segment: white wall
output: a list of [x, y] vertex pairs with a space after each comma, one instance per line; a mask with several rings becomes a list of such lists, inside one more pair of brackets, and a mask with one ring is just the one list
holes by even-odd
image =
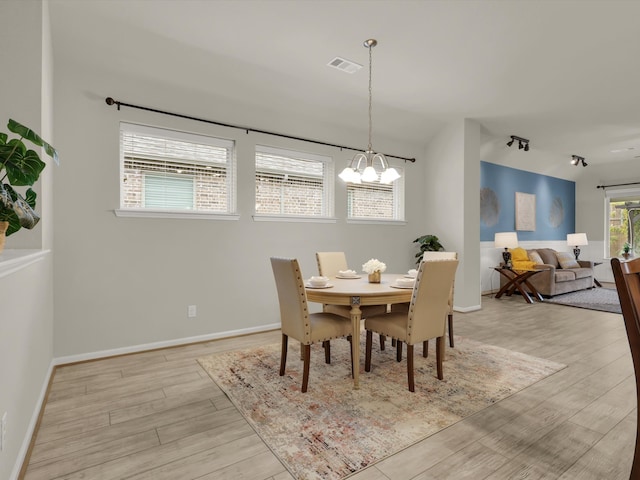
[[[5, 268], [0, 279], [0, 397], [0, 417], [7, 412], [7, 430], [6, 443], [0, 455], [0, 479], [16, 478], [26, 451], [53, 358], [53, 279], [51, 255], [45, 255], [35, 263], [21, 270], [8, 274]], [[39, 2], [0, 2], [0, 63], [5, 66], [0, 77], [0, 131], [7, 132], [6, 123], [12, 118], [34, 129], [52, 142], [50, 117], [52, 97], [46, 93], [51, 91], [51, 47], [48, 32], [48, 10]], [[52, 243], [52, 212], [49, 195], [39, 195], [38, 210], [44, 218], [34, 230], [22, 230], [7, 239], [7, 249], [36, 249]], [[38, 183], [37, 190], [51, 192], [51, 167], [47, 161], [46, 173]], [[6, 263], [8, 251], [0, 256], [0, 264]]]
[[429, 143], [426, 149], [427, 168], [424, 174], [425, 205], [424, 212], [425, 221], [423, 234], [433, 234], [439, 237], [446, 250], [458, 251], [460, 262], [456, 275], [456, 293], [454, 302], [457, 310], [468, 311], [480, 308], [479, 267], [479, 204], [480, 126], [472, 120], [461, 119], [445, 125]]
[[[55, 319], [55, 356], [64, 358], [157, 343], [264, 328], [279, 323], [279, 313], [269, 256], [297, 256], [306, 277], [316, 273], [315, 251], [344, 250], [354, 270], [373, 256], [387, 263], [389, 272], [401, 272], [412, 268], [417, 246], [411, 242], [422, 232], [419, 222], [424, 202], [421, 180], [426, 165], [420, 157], [415, 164], [399, 162], [405, 169], [406, 201], [406, 225], [346, 224], [346, 187], [336, 178], [336, 224], [310, 223], [257, 222], [252, 219], [254, 196], [254, 143], [316, 151], [334, 156], [339, 172], [354, 153], [186, 120], [123, 107], [120, 111], [105, 104], [104, 97], [209, 119], [287, 133], [290, 129], [304, 137], [357, 146], [366, 142], [366, 130], [357, 134], [314, 123], [312, 111], [308, 118], [280, 118], [276, 112], [266, 112], [230, 101], [217, 94], [215, 84], [208, 93], [187, 90], [175, 85], [165, 85], [159, 80], [134, 78], [122, 72], [100, 71], [69, 63], [64, 57], [56, 57], [55, 108], [56, 141], [62, 157], [60, 168], [55, 169]], [[239, 221], [120, 218], [112, 213], [119, 205], [119, 121], [128, 121], [231, 138], [237, 141], [238, 205]], [[389, 141], [374, 134], [374, 147], [384, 152], [406, 156], [418, 156], [418, 148]], [[187, 319], [187, 305], [197, 305], [197, 318]]]

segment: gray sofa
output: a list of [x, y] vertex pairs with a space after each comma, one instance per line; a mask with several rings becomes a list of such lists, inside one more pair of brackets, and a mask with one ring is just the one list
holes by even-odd
[[[592, 261], [578, 260], [580, 268], [561, 268], [554, 249], [547, 248], [527, 249], [527, 254], [533, 251], [537, 252], [543, 260], [544, 264], [534, 267], [546, 270], [530, 277], [529, 281], [538, 291], [542, 295], [548, 297], [570, 292], [594, 287], [594, 266]], [[501, 276], [501, 287], [505, 284], [507, 280]]]

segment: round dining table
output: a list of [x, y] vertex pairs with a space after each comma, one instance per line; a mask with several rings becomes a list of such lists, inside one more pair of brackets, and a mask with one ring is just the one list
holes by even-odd
[[312, 287], [306, 283], [305, 288], [308, 302], [327, 304], [351, 306], [353, 368], [354, 389], [359, 389], [360, 352], [361, 306], [370, 305], [387, 305], [399, 303], [407, 303], [411, 301], [413, 287], [396, 287], [396, 280], [408, 276], [405, 274], [382, 274], [380, 283], [369, 283], [367, 273], [351, 278], [329, 277], [329, 284], [325, 287]]

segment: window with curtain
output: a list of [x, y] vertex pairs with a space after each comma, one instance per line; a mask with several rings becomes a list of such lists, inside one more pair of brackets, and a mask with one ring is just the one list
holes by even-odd
[[329, 217], [333, 215], [333, 166], [331, 157], [314, 154], [257, 145], [255, 155], [255, 216], [278, 216], [301, 217]]
[[607, 226], [606, 230], [607, 236], [606, 243], [607, 249], [605, 257], [620, 257], [625, 243], [629, 243], [631, 247], [631, 253], [634, 257], [640, 255], [640, 188], [629, 188], [625, 189], [606, 189], [606, 224]]
[[347, 211], [348, 219], [379, 220], [393, 220], [400, 221], [404, 220], [404, 173], [401, 168], [394, 167], [402, 177], [391, 184], [370, 183], [364, 182], [360, 184], [347, 183]]
[[120, 131], [121, 169], [121, 193], [120, 208], [125, 211], [218, 214], [235, 213], [235, 183], [234, 142], [229, 140], [164, 129], [126, 123], [121, 123]]

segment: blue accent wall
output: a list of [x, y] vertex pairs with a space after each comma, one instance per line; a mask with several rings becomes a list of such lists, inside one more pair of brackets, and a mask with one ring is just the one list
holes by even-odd
[[480, 179], [481, 185], [481, 210], [480, 233], [481, 241], [493, 241], [495, 232], [515, 231], [515, 194], [519, 192], [535, 195], [536, 219], [535, 231], [517, 231], [518, 239], [523, 241], [544, 240], [566, 240], [566, 234], [575, 232], [575, 182], [481, 161]]

